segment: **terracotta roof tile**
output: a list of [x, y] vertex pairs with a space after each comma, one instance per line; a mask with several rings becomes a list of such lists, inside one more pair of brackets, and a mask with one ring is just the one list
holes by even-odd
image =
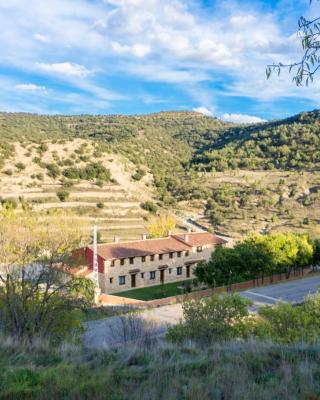
[[[189, 250], [191, 246], [206, 245], [213, 245], [226, 243], [226, 241], [210, 233], [206, 232], [202, 233], [188, 233], [189, 238], [188, 242], [184, 242], [184, 235], [173, 235], [165, 238], [155, 239], [149, 239], [130, 242], [123, 242], [104, 244], [98, 245], [98, 254], [103, 258], [107, 260], [144, 256]], [[92, 245], [88, 247], [92, 249]]]
[[188, 236], [188, 241], [187, 243], [191, 246], [212, 245], [224, 244], [228, 242], [227, 241], [220, 237], [208, 232], [199, 232], [195, 233], [190, 233], [175, 235], [173, 236], [181, 240], [185, 241], [185, 237]]

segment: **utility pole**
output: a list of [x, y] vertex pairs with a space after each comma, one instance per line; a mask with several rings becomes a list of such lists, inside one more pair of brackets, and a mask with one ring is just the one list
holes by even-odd
[[99, 284], [98, 265], [97, 245], [97, 225], [94, 225], [93, 230], [93, 280], [95, 284], [95, 303], [98, 303], [99, 296], [101, 292], [100, 289]]

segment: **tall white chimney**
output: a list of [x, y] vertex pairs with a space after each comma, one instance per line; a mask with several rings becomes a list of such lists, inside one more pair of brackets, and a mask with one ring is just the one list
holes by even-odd
[[114, 237], [114, 243], [119, 243], [119, 237], [115, 236]]
[[168, 232], [168, 236], [171, 236], [172, 234], [172, 230], [169, 230]]
[[189, 241], [189, 235], [188, 234], [184, 234], [184, 240], [187, 244]]
[[141, 237], [142, 240], [146, 240], [147, 238], [147, 234], [142, 234]]

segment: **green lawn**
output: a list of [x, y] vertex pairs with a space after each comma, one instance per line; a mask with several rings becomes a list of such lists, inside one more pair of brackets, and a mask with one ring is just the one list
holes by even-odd
[[114, 293], [113, 295], [118, 296], [140, 300], [146, 301], [151, 300], [168, 297], [183, 294], [184, 290], [181, 288], [185, 282], [192, 282], [188, 281], [179, 281], [181, 282], [176, 282], [160, 285], [155, 286], [136, 289], [118, 293]]

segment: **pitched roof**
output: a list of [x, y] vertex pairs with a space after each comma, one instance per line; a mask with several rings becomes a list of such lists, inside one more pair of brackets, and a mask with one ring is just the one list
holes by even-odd
[[[226, 241], [210, 233], [204, 232], [206, 233], [188, 233], [189, 239], [187, 243], [184, 239], [184, 235], [173, 235], [165, 238], [153, 239], [149, 239], [130, 242], [123, 242], [104, 244], [98, 245], [98, 255], [107, 260], [127, 258], [140, 256], [144, 256], [189, 250], [192, 246], [221, 244], [226, 242]], [[92, 250], [92, 245], [88, 247]]]
[[191, 246], [211, 245], [215, 245], [227, 243], [228, 242], [224, 239], [208, 232], [199, 232], [195, 233], [191, 233], [175, 235], [173, 236], [181, 240], [185, 241], [186, 234], [188, 236], [188, 240], [187, 243]]

